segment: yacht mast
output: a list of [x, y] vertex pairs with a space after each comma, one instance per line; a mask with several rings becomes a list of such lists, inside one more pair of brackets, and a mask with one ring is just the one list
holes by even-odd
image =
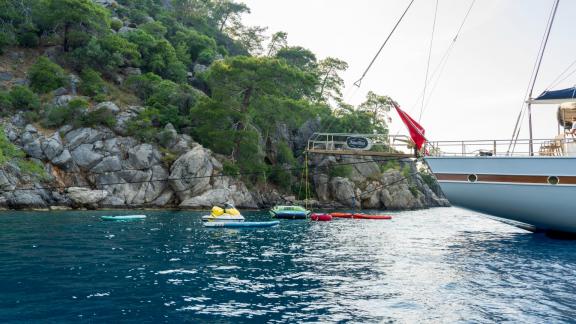
[[546, 47], [547, 43], [554, 20], [560, 0], [555, 0], [551, 16], [549, 19], [549, 21], [545, 35], [544, 42], [541, 48], [541, 50], [537, 59], [537, 65], [535, 71], [530, 88], [528, 99], [528, 104], [527, 108], [528, 112], [529, 132], [529, 155], [532, 156], [534, 155], [533, 144], [533, 130], [532, 126], [531, 103], [533, 91], [537, 78], [543, 57]]

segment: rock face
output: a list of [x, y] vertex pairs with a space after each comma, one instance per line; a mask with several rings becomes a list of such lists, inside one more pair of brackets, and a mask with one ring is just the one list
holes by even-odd
[[[321, 203], [328, 204], [333, 202], [340, 206], [352, 208], [379, 209], [400, 210], [450, 206], [449, 202], [441, 195], [441, 191], [431, 189], [423, 180], [418, 172], [413, 161], [407, 160], [400, 161], [392, 167], [382, 172], [381, 167], [387, 163], [375, 161], [370, 158], [344, 157], [337, 160], [333, 157], [325, 157], [311, 161], [315, 168], [313, 180], [317, 196]], [[329, 172], [339, 163], [348, 164], [348, 174], [346, 178], [340, 177], [330, 177]]]
[[[209, 207], [217, 203], [233, 202], [239, 207], [258, 208], [256, 200], [242, 181], [221, 175], [222, 165], [210, 151], [195, 143], [189, 136], [178, 134], [175, 128], [168, 124], [161, 132], [169, 135], [170, 140], [165, 143], [168, 149], [179, 156], [169, 168], [165, 165], [162, 152], [154, 145], [140, 142], [134, 138], [122, 136], [108, 128], [75, 128], [66, 125], [49, 135], [41, 134], [33, 125], [15, 124], [8, 121], [2, 121], [8, 139], [21, 147], [28, 157], [42, 162], [49, 176], [42, 180], [23, 175], [18, 167], [9, 163], [0, 168], [0, 207], [15, 208], [46, 208], [55, 206], [96, 208], [101, 207], [181, 207], [190, 208]], [[126, 117], [125, 121], [137, 115], [140, 107], [131, 107], [117, 114]], [[95, 108], [114, 111], [118, 108], [115, 104], [104, 102]], [[50, 191], [34, 187], [68, 188]]]
[[[102, 128], [76, 128], [66, 125], [50, 133], [26, 123], [20, 114], [0, 121], [9, 140], [24, 151], [28, 158], [43, 164], [46, 175], [40, 178], [22, 171], [18, 163], [11, 161], [0, 167], [0, 208], [98, 208], [102, 207], [125, 208], [160, 207], [203, 208], [232, 201], [237, 207], [256, 208], [297, 201], [295, 197], [284, 196], [271, 187], [250, 189], [240, 180], [223, 174], [223, 165], [211, 151], [194, 142], [190, 136], [181, 134], [170, 124], [159, 130], [157, 138], [163, 148], [125, 136], [127, 123], [141, 111], [141, 107], [126, 107], [122, 109], [112, 102], [103, 102], [93, 109], [106, 109], [116, 114], [118, 122], [114, 129]], [[311, 202], [312, 206], [387, 209], [409, 209], [448, 205], [438, 188], [430, 188], [419, 175], [413, 162], [405, 161], [388, 170], [381, 170], [382, 163], [365, 158], [323, 156], [311, 157], [312, 180], [318, 201]], [[282, 141], [295, 151], [304, 149], [307, 137], [320, 126], [318, 119], [306, 122], [297, 132], [280, 123], [270, 137], [261, 141], [271, 145], [270, 160], [276, 156], [275, 149]], [[337, 164], [349, 164], [347, 176], [333, 172]], [[63, 95], [55, 98], [55, 104], [64, 104], [75, 97]]]

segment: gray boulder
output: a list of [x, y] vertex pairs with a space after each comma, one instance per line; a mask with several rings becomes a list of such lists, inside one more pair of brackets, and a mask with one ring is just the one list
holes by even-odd
[[122, 168], [121, 162], [118, 156], [109, 156], [104, 158], [97, 164], [91, 169], [91, 172], [96, 173], [102, 173], [120, 171]]
[[75, 163], [79, 166], [86, 169], [90, 169], [100, 162], [103, 158], [103, 155], [94, 151], [92, 144], [82, 144], [72, 151], [71, 152], [72, 158]]
[[7, 205], [11, 208], [17, 209], [28, 208], [45, 208], [48, 206], [46, 202], [41, 195], [37, 192], [33, 190], [16, 190], [16, 191], [4, 193], [7, 200]]
[[62, 140], [58, 132], [56, 132], [48, 139], [42, 142], [42, 150], [45, 155], [48, 159], [48, 160], [52, 160], [58, 156], [63, 152], [64, 148], [63, 143], [62, 145]]
[[113, 102], [107, 101], [106, 102], [102, 102], [95, 106], [94, 110], [105, 109], [109, 111], [114, 114], [116, 114], [120, 112], [120, 108]]
[[360, 207], [356, 199], [355, 186], [353, 182], [346, 178], [340, 177], [335, 177], [330, 180], [330, 189], [332, 198], [343, 205], [351, 207]]
[[161, 153], [150, 144], [140, 144], [128, 150], [128, 160], [130, 164], [133, 168], [138, 169], [146, 169], [161, 163]]
[[16, 188], [16, 184], [18, 180], [14, 175], [4, 170], [0, 170], [0, 190], [4, 190], [11, 191], [15, 189]]
[[73, 167], [73, 164], [72, 157], [68, 149], [64, 149], [61, 154], [51, 160], [52, 164], [56, 165], [64, 170], [68, 170]]
[[124, 26], [122, 27], [118, 30], [119, 35], [120, 34], [124, 34], [129, 33], [137, 29], [135, 28]]
[[73, 150], [77, 147], [82, 144], [91, 144], [97, 141], [104, 139], [105, 135], [104, 133], [95, 129], [91, 128], [78, 128], [66, 133], [65, 138], [67, 144], [66, 145], [68, 149]]
[[40, 140], [40, 139], [37, 138], [31, 142], [28, 142], [24, 144], [23, 149], [30, 157], [35, 158], [41, 160], [45, 158], [42, 148], [42, 144]]
[[170, 179], [170, 185], [182, 201], [198, 195], [210, 189], [210, 177], [213, 173], [214, 167], [212, 163], [212, 158], [209, 151], [200, 146], [197, 146], [177, 159], [171, 166]]
[[0, 81], [8, 81], [12, 80], [14, 76], [13, 75], [11, 72], [0, 71]]
[[13, 125], [18, 127], [22, 127], [26, 125], [26, 120], [24, 117], [22, 112], [18, 112], [12, 117], [10, 121]]
[[103, 200], [108, 196], [108, 192], [104, 190], [92, 190], [88, 188], [78, 187], [69, 187], [66, 191], [70, 199], [75, 203], [81, 205], [90, 205], [95, 204]]

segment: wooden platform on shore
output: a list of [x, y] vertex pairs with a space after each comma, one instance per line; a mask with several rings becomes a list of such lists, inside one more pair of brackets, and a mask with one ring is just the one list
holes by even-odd
[[387, 134], [360, 134], [338, 133], [314, 133], [308, 141], [306, 152], [310, 154], [339, 155], [362, 156], [384, 157], [407, 158], [414, 157], [413, 144], [411, 139], [403, 135], [391, 136]]
[[305, 151], [310, 154], [314, 154], [337, 155], [342, 155], [365, 156], [370, 156], [387, 157], [408, 158], [415, 156], [412, 154], [401, 153], [387, 152], [369, 151], [359, 150], [344, 150], [336, 149], [338, 150], [316, 149], [309, 149]]

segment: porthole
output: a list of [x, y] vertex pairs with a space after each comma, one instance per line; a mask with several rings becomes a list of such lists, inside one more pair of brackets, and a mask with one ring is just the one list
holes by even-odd
[[555, 176], [550, 176], [547, 178], [547, 182], [552, 185], [556, 185], [559, 184], [559, 177]]
[[470, 176], [469, 174], [467, 178], [468, 180], [468, 181], [472, 183], [477, 181], [478, 178], [476, 174], [470, 174]]

